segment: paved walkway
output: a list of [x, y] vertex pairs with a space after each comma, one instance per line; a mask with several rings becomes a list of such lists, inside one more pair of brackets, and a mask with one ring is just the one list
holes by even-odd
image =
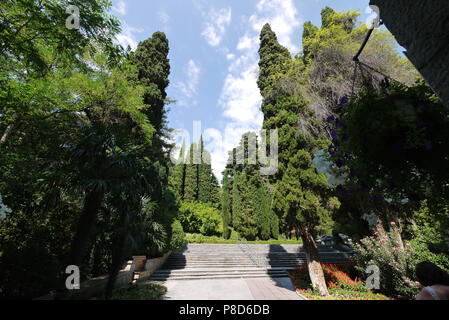
[[289, 278], [264, 278], [246, 279], [242, 278], [240, 279], [227, 279], [191, 280], [178, 281], [174, 280], [167, 280], [164, 284], [167, 288], [167, 292], [163, 299], [166, 300], [302, 300], [296, 293]]

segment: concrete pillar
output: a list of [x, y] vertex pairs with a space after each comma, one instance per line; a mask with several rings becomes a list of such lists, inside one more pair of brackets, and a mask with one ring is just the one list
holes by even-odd
[[376, 5], [380, 11], [380, 16], [385, 25], [388, 29], [395, 37], [399, 44], [407, 50], [405, 54], [418, 70], [439, 97], [449, 106], [449, 0], [370, 0], [370, 5]]

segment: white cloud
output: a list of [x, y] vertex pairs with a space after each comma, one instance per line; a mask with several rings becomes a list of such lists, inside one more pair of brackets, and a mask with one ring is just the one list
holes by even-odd
[[136, 41], [135, 33], [142, 33], [144, 30], [140, 28], [135, 28], [126, 24], [127, 23], [123, 23], [122, 26], [122, 32], [118, 35], [116, 36], [117, 40], [119, 43], [121, 45], [126, 49], [128, 45], [134, 50], [136, 50], [138, 43], [137, 39]]
[[217, 10], [215, 8], [211, 8], [208, 12], [202, 12], [202, 14], [207, 20], [204, 25], [204, 29], [202, 35], [206, 40], [210, 46], [216, 47], [221, 44], [222, 39], [226, 32], [226, 27], [230, 24], [232, 16], [232, 8], [225, 8]]
[[299, 40], [293, 38], [292, 36], [295, 30], [300, 27], [303, 23], [298, 17], [298, 12], [292, 0], [260, 0], [257, 6], [257, 12], [250, 17], [249, 20], [253, 30], [259, 33], [265, 23], [270, 23], [271, 27], [276, 34], [280, 43], [284, 46], [288, 48], [291, 52], [295, 52], [299, 50], [296, 44]]
[[230, 63], [228, 69], [228, 74], [225, 79], [221, 95], [218, 103], [223, 108], [223, 116], [228, 119], [224, 129], [223, 143], [211, 146], [212, 164], [215, 173], [219, 178], [224, 169], [228, 158], [228, 152], [237, 146], [243, 133], [250, 131], [259, 132], [262, 126], [263, 116], [260, 110], [262, 99], [257, 85], [258, 65], [259, 34], [264, 24], [268, 22], [277, 35], [279, 42], [293, 52], [298, 51], [298, 46], [294, 44], [300, 40], [294, 38], [294, 32], [298, 30], [302, 24], [293, 0], [260, 0], [257, 5], [255, 13], [247, 20], [247, 28], [239, 40], [235, 52], [227, 53], [227, 59]]
[[117, 6], [113, 6], [112, 9], [114, 11], [123, 16], [126, 15], [126, 2], [125, 4], [124, 0], [119, 0]]
[[174, 86], [181, 95], [178, 99], [178, 105], [185, 106], [191, 105], [195, 105], [198, 103], [193, 99], [197, 94], [197, 90], [199, 83], [199, 77], [201, 70], [195, 61], [191, 59], [188, 62], [186, 67], [184, 71], [186, 80], [184, 82], [180, 81], [175, 82]]
[[168, 14], [164, 11], [159, 11], [158, 14], [158, 16], [160, 20], [163, 24], [167, 24], [169, 22], [170, 18]]

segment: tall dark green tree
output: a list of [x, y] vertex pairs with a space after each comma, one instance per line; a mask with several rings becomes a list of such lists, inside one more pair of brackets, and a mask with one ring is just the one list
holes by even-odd
[[207, 203], [211, 202], [212, 190], [212, 175], [211, 160], [210, 153], [204, 149], [204, 144], [203, 139], [201, 136], [199, 144], [201, 155], [201, 160], [198, 166], [198, 201], [203, 203]]
[[[325, 176], [319, 175], [312, 162], [312, 154], [324, 146], [325, 141], [321, 134], [313, 135], [307, 130], [302, 130], [301, 122], [314, 124], [319, 131], [313, 112], [308, 108], [307, 101], [302, 97], [299, 80], [292, 81], [290, 73], [297, 74], [296, 70], [291, 70], [291, 59], [287, 57], [288, 49], [282, 49], [270, 27], [265, 25], [261, 32], [260, 53], [260, 64], [261, 69], [258, 84], [263, 97], [262, 110], [264, 114], [263, 129], [277, 129], [279, 138], [278, 151], [279, 167], [276, 174], [270, 177], [270, 182], [276, 185], [271, 206], [287, 228], [296, 230], [301, 236], [308, 263], [310, 277], [314, 286], [324, 295], [328, 294], [315, 239], [316, 233], [315, 228], [320, 221], [330, 218], [329, 211], [333, 208], [328, 186]], [[265, 61], [273, 61], [272, 65]]]
[[222, 199], [221, 197], [222, 203], [222, 209], [223, 231], [223, 236], [225, 239], [229, 239], [230, 235], [230, 229], [229, 229], [231, 221], [231, 203], [229, 185], [229, 181], [228, 170], [226, 169], [223, 174], [223, 180], [222, 182], [223, 186]]
[[233, 150], [230, 154], [230, 159], [228, 160], [227, 173], [232, 173], [234, 178], [232, 184], [232, 195], [231, 199], [232, 205], [232, 225], [242, 236], [253, 241], [257, 237], [265, 240], [270, 238], [271, 233], [270, 220], [270, 205], [268, 202], [268, 192], [265, 183], [260, 174], [260, 164], [258, 160], [258, 150], [257, 135], [253, 132], [249, 132], [243, 135], [238, 147]]
[[177, 162], [173, 170], [172, 178], [173, 184], [174, 189], [180, 199], [183, 199], [184, 195], [184, 185], [186, 169], [185, 158], [186, 157], [185, 152], [185, 141], [183, 141], [183, 142]]
[[185, 175], [184, 188], [184, 196], [183, 200], [189, 202], [198, 201], [198, 168], [199, 158], [198, 145], [193, 142], [187, 155]]
[[169, 49], [169, 44], [168, 40], [163, 32], [155, 32], [151, 38], [140, 42], [134, 55], [134, 62], [138, 69], [137, 83], [144, 87], [143, 101], [146, 106], [145, 113], [156, 131], [151, 152], [152, 159], [156, 159], [168, 165], [169, 158], [168, 153], [170, 147], [164, 140], [168, 135], [169, 131], [167, 127], [165, 106], [167, 97], [166, 89], [169, 84], [170, 65], [168, 57]]

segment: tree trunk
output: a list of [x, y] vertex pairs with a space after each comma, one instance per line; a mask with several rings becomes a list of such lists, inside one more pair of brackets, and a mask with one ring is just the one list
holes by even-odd
[[75, 236], [72, 242], [71, 252], [67, 261], [68, 265], [73, 265], [80, 266], [86, 254], [89, 244], [89, 240], [91, 232], [96, 220], [98, 212], [100, 208], [104, 198], [104, 193], [101, 191], [91, 191], [86, 195], [84, 205], [83, 211], [80, 218]]
[[111, 299], [115, 285], [118, 274], [121, 269], [124, 260], [126, 255], [125, 240], [126, 234], [122, 231], [117, 237], [116, 242], [115, 240], [114, 247], [112, 253], [112, 263], [109, 272], [109, 276], [107, 284], [105, 290], [105, 297], [107, 300]]
[[[100, 191], [90, 191], [85, 197], [83, 211], [79, 220], [76, 233], [74, 239], [72, 240], [71, 251], [65, 263], [64, 268], [70, 265], [80, 266], [87, 252], [89, 245], [89, 240], [92, 229], [96, 220], [99, 209], [104, 198], [104, 193]], [[68, 292], [65, 286], [65, 277], [62, 276], [55, 298], [57, 300], [66, 299]]]
[[310, 277], [313, 287], [318, 289], [321, 295], [325, 296], [329, 295], [325, 279], [323, 269], [322, 269], [317, 246], [316, 242], [313, 236], [308, 228], [304, 228], [299, 230], [303, 244], [303, 248], [306, 255], [307, 263]]
[[[1, 145], [5, 144], [7, 139], [11, 133], [14, 127], [14, 122], [10, 124], [9, 124], [6, 129], [1, 138], [0, 139], [0, 145]], [[13, 116], [13, 120], [16, 121], [18, 116], [16, 112]]]

